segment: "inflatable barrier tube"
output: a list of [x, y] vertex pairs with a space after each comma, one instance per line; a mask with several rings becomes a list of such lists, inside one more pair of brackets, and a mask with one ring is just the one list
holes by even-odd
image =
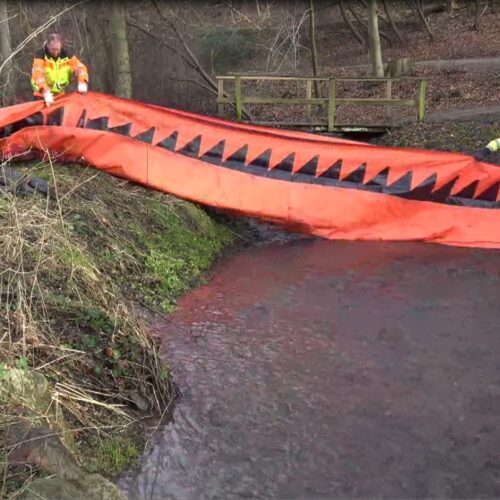
[[57, 99], [54, 106], [46, 108], [43, 102], [27, 103], [0, 109], [0, 150], [3, 160], [48, 155], [92, 166], [109, 173], [183, 198], [229, 211], [286, 225], [291, 228], [330, 239], [397, 240], [416, 240], [471, 247], [500, 248], [500, 168], [458, 153], [384, 147], [303, 133], [252, 126], [136, 102], [97, 93], [69, 94]]

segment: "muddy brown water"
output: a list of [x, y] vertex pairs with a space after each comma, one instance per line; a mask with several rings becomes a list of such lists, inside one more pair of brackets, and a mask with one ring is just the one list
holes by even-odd
[[498, 497], [500, 493], [500, 252], [411, 243], [352, 243], [315, 240], [246, 250], [215, 268], [207, 283], [185, 296], [171, 321], [157, 325], [155, 331], [163, 340], [163, 351], [182, 394], [174, 412], [173, 421], [157, 432], [138, 469], [118, 481], [132, 499], [266, 498], [301, 499], [346, 498], [459, 498]]

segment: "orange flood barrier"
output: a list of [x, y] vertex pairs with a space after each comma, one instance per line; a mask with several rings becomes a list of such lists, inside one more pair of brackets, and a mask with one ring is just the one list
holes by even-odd
[[376, 146], [342, 139], [320, 137], [310, 134], [251, 126], [136, 102], [96, 93], [84, 95], [72, 94], [63, 96], [49, 109], [41, 102], [27, 103], [0, 109], [0, 150], [3, 159], [23, 159], [29, 156], [54, 155], [63, 160], [87, 164], [109, 173], [183, 198], [229, 211], [283, 224], [294, 229], [332, 239], [395, 240], [417, 240], [472, 247], [500, 248], [500, 167], [480, 162], [464, 154]]

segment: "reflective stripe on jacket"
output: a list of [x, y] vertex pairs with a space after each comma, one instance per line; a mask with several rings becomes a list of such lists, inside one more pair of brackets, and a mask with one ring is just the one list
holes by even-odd
[[486, 148], [493, 152], [500, 150], [500, 138], [498, 138], [491, 141], [487, 144]]
[[78, 82], [88, 82], [88, 72], [86, 67], [75, 55], [69, 56], [66, 51], [62, 50], [60, 56], [56, 59], [52, 58], [45, 48], [36, 53], [33, 63], [31, 84], [34, 91], [35, 95], [40, 95], [48, 89], [54, 94], [62, 93], [70, 82], [71, 76], [73, 73], [77, 75]]

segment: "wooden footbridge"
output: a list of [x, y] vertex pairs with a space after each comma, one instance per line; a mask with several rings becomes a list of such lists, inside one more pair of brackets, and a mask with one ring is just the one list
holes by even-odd
[[[218, 95], [217, 99], [219, 116], [226, 116], [226, 106], [231, 106], [235, 111], [237, 121], [254, 124], [330, 133], [338, 132], [349, 133], [374, 133], [386, 131], [396, 125], [400, 118], [400, 113], [394, 114], [394, 108], [411, 108], [415, 120], [419, 122], [424, 121], [426, 105], [426, 79], [409, 77], [389, 78], [360, 77], [356, 78], [280, 76], [245, 74], [231, 74], [216, 77], [218, 84]], [[370, 123], [351, 123], [337, 119], [338, 109], [345, 106], [381, 106], [386, 108], [383, 119], [379, 118]], [[295, 106], [300, 105], [302, 110], [293, 114], [302, 118], [298, 120], [287, 119], [287, 112], [281, 111], [277, 120], [262, 119], [254, 116], [252, 108], [259, 107], [259, 116], [273, 114], [272, 109], [276, 106]], [[361, 85], [369, 96], [361, 97], [350, 97], [344, 95], [351, 84]], [[405, 97], [394, 97], [394, 87], [404, 81], [404, 89]], [[255, 95], [266, 91], [275, 95]], [[344, 90], [339, 96], [339, 86]]]

